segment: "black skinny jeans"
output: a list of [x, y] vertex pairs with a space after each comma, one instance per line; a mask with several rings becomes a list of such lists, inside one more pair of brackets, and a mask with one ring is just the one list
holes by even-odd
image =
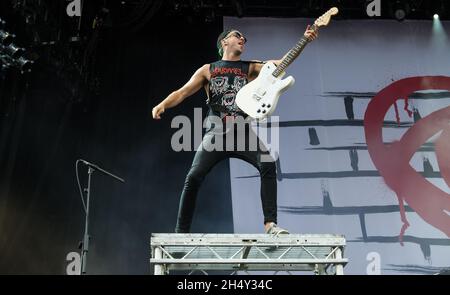
[[[277, 222], [277, 192], [276, 165], [274, 159], [270, 155], [264, 145], [248, 127], [245, 130], [245, 148], [238, 149], [236, 137], [243, 135], [235, 127], [233, 147], [231, 151], [224, 147], [222, 151], [212, 150], [211, 146], [221, 137], [223, 142], [223, 146], [226, 146], [230, 134], [219, 134], [212, 132], [207, 132], [203, 138], [202, 142], [194, 157], [192, 165], [186, 177], [180, 201], [177, 222], [175, 233], [189, 233], [195, 209], [198, 191], [205, 177], [214, 166], [223, 159], [230, 158], [239, 158], [253, 165], [259, 171], [261, 178], [261, 198], [264, 217], [264, 223], [269, 222]], [[254, 145], [252, 150], [249, 147], [249, 133], [259, 143]]]

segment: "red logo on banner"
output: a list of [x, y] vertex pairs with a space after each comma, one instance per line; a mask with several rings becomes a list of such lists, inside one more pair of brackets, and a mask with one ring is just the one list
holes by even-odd
[[429, 138], [442, 131], [435, 144], [435, 150], [441, 174], [448, 186], [450, 185], [450, 106], [437, 111], [418, 121], [404, 134], [400, 140], [388, 145], [383, 143], [382, 133], [384, 117], [392, 105], [396, 106], [396, 101], [402, 99], [406, 101], [409, 95], [416, 91], [436, 89], [450, 91], [450, 77], [437, 76], [407, 78], [397, 81], [383, 89], [371, 100], [366, 111], [364, 120], [366, 141], [368, 146], [368, 150], [374, 164], [387, 184], [397, 195], [399, 201], [401, 218], [404, 224], [399, 235], [400, 243], [409, 224], [406, 218], [404, 207], [404, 201], [420, 216], [428, 223], [440, 230], [450, 237], [450, 195], [431, 183], [409, 165], [411, 157]]

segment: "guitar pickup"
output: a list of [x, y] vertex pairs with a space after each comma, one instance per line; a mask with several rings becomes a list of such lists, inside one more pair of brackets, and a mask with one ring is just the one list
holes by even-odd
[[263, 96], [267, 93], [266, 92], [264, 89], [258, 89], [256, 92], [258, 96], [262, 97]]

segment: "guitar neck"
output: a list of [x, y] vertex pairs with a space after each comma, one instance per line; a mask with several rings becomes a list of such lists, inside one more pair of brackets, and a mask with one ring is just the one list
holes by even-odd
[[[298, 57], [305, 47], [309, 42], [308, 39], [303, 36], [296, 44], [285, 56], [281, 62], [277, 67], [272, 74], [275, 77], [279, 77], [292, 62]], [[310, 29], [315, 31], [318, 28], [314, 25], [312, 25]]]

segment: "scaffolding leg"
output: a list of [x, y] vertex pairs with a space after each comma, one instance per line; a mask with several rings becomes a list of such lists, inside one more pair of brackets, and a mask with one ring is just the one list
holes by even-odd
[[[336, 275], [342, 275], [344, 274], [343, 270], [344, 266], [342, 264], [338, 264], [335, 266], [336, 270]], [[338, 259], [342, 259], [342, 249], [339, 247], [335, 252], [335, 258]]]
[[324, 265], [319, 264], [315, 264], [314, 267], [314, 274], [317, 275], [322, 275], [326, 274]]
[[[164, 275], [164, 265], [160, 264], [155, 264], [154, 269], [154, 275]], [[162, 250], [158, 247], [157, 246], [154, 250], [154, 255], [155, 259], [161, 259], [163, 258], [163, 254]]]

